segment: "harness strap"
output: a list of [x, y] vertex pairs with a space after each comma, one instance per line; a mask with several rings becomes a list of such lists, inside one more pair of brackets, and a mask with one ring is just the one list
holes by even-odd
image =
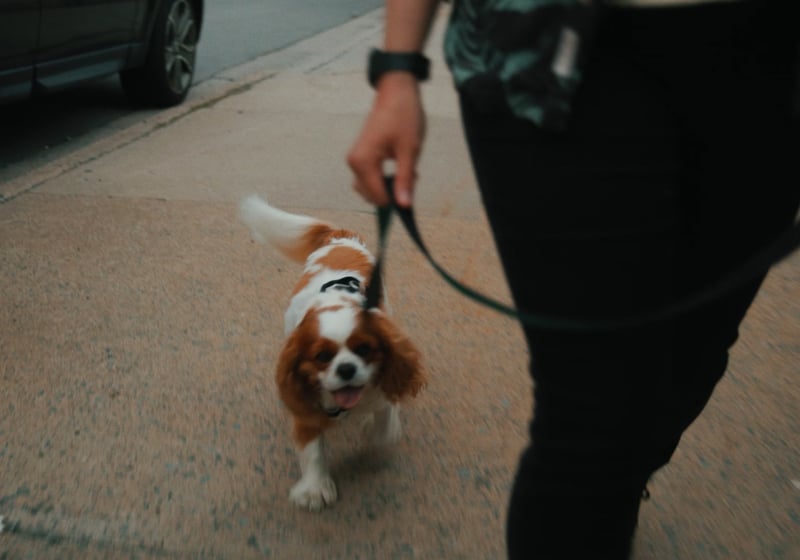
[[337, 290], [342, 290], [352, 294], [358, 293], [360, 290], [361, 284], [359, 279], [351, 276], [341, 278], [329, 281], [322, 285], [320, 292], [326, 292], [328, 289], [333, 288]]

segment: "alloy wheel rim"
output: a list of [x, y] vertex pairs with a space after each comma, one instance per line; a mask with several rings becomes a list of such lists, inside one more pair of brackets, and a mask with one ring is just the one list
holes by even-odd
[[193, 76], [195, 62], [197, 38], [197, 28], [192, 9], [187, 0], [178, 0], [172, 5], [166, 21], [165, 38], [165, 71], [169, 88], [174, 92], [180, 94], [188, 90]]

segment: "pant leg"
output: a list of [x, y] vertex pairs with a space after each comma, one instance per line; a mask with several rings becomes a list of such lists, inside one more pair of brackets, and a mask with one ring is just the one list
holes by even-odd
[[[674, 150], [662, 108], [651, 104], [629, 87], [622, 96], [611, 90], [602, 93], [603, 110], [587, 116], [586, 129], [577, 139], [554, 137], [510, 116], [501, 105], [481, 99], [477, 107], [467, 95], [463, 100], [465, 127], [482, 195], [516, 306], [529, 311], [595, 317], [625, 315], [668, 301], [672, 290], [672, 268], [676, 239], [678, 194]], [[535, 411], [531, 429], [532, 444], [521, 457], [509, 510], [508, 529], [509, 552], [512, 558], [625, 558], [635, 523], [645, 476], [635, 470], [637, 446], [646, 432], [644, 420], [649, 395], [656, 394], [667, 373], [669, 344], [658, 325], [645, 329], [603, 334], [567, 334], [524, 329], [532, 357]], [[637, 110], [628, 123], [611, 116], [636, 104]], [[638, 123], [661, 121], [665, 127], [636, 129]]]
[[[800, 169], [797, 165], [800, 90], [798, 86], [798, 55], [800, 4], [782, 0], [767, 2], [752, 2], [720, 11], [711, 5], [702, 10], [675, 13], [678, 18], [693, 20], [684, 26], [686, 49], [672, 49], [672, 59], [664, 70], [664, 79], [674, 93], [673, 105], [679, 132], [682, 167], [681, 228], [677, 251], [675, 282], [677, 297], [695, 292], [732, 270], [792, 224], [800, 201]], [[672, 371], [665, 389], [663, 435], [653, 441], [653, 446], [666, 445], [661, 451], [654, 450], [653, 470], [667, 463], [684, 430], [698, 417], [728, 365], [728, 351], [737, 340], [739, 325], [763, 281], [763, 275], [720, 300], [679, 318], [673, 332]], [[660, 32], [644, 27], [638, 30], [652, 38]], [[662, 42], [667, 43], [670, 32], [664, 29]], [[670, 21], [669, 27], [675, 28], [679, 23]]]
[[[718, 44], [704, 50], [705, 58], [688, 48], [670, 60], [675, 41], [659, 43], [652, 30], [673, 34], [677, 21], [661, 22], [637, 15], [598, 53], [590, 73], [577, 102], [572, 127], [566, 136], [552, 136], [510, 116], [492, 87], [476, 88], [461, 96], [465, 126], [478, 181], [516, 305], [526, 310], [581, 315], [622, 315], [659, 304], [717, 277], [789, 221], [792, 194], [785, 184], [765, 194], [760, 178], [776, 186], [788, 146], [771, 137], [786, 119], [777, 109], [769, 119], [750, 118], [744, 127], [729, 126], [737, 103], [775, 102], [786, 89], [785, 68], [734, 62]], [[521, 457], [510, 506], [508, 525], [509, 553], [512, 558], [626, 558], [638, 510], [638, 497], [647, 475], [668, 460], [682, 433], [701, 410], [726, 367], [728, 347], [735, 341], [738, 325], [758, 287], [758, 279], [739, 292], [680, 321], [629, 331], [590, 335], [574, 335], [525, 329], [531, 355], [536, 404], [531, 429], [532, 444]], [[731, 83], [743, 79], [773, 84], [764, 91], [707, 90], [714, 95], [692, 103], [692, 89], [704, 88], [704, 76], [719, 63], [723, 68], [705, 81]], [[697, 35], [694, 48], [700, 49], [717, 38], [703, 36], [706, 21], [697, 21], [697, 11], [689, 10]], [[730, 189], [742, 176], [751, 179], [744, 194], [731, 194]], [[632, 41], [646, 42], [638, 57], [624, 56]], [[663, 94], [680, 88], [682, 78], [688, 81], [681, 96]], [[694, 71], [681, 66], [694, 59]], [[707, 111], [714, 101], [719, 110]], [[747, 48], [736, 56], [750, 56]]]

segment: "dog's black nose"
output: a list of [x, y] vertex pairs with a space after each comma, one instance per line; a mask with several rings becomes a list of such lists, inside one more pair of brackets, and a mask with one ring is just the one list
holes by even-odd
[[337, 366], [336, 372], [339, 377], [344, 380], [347, 381], [351, 380], [355, 375], [356, 371], [356, 367], [354, 364], [345, 362]]

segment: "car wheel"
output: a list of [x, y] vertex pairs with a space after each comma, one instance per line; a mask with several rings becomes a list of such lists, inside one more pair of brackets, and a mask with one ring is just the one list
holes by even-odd
[[123, 88], [133, 103], [165, 107], [175, 105], [183, 101], [188, 93], [194, 75], [198, 29], [197, 17], [190, 2], [186, 0], [164, 0], [156, 19], [145, 63], [142, 67], [123, 71], [120, 75]]

